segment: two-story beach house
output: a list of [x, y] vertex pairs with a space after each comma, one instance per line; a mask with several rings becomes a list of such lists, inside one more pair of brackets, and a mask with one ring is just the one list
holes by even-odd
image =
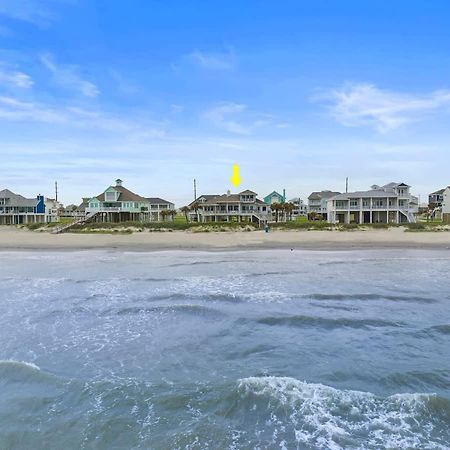
[[443, 206], [445, 188], [432, 192], [428, 197], [428, 209], [431, 213], [431, 218], [441, 220], [443, 219], [442, 213], [443, 214], [442, 208]]
[[289, 203], [292, 203], [295, 207], [295, 208], [292, 212], [293, 220], [297, 217], [302, 217], [300, 216], [306, 217], [308, 213], [308, 208], [307, 206], [301, 198], [297, 197], [290, 200], [289, 199]]
[[269, 205], [257, 198], [257, 194], [249, 189], [233, 195], [229, 190], [226, 194], [220, 195], [202, 195], [189, 205], [191, 209], [190, 216], [191, 220], [197, 220], [200, 222], [249, 222], [261, 224], [267, 222], [270, 218], [271, 214]]
[[60, 202], [55, 199], [49, 198], [45, 198], [45, 206], [46, 222], [48, 223], [59, 222], [60, 220], [60, 212], [63, 208], [63, 206]]
[[5, 189], [0, 191], [0, 225], [9, 225], [35, 223], [45, 223], [46, 221], [45, 205], [44, 196], [39, 195], [35, 198], [26, 198], [7, 189]]
[[315, 191], [310, 194], [308, 198], [308, 213], [310, 214], [314, 213], [315, 216], [327, 221], [327, 203], [330, 198], [341, 193], [333, 191], [327, 190], [322, 191]]
[[415, 215], [418, 211], [418, 201], [417, 197], [412, 196], [410, 192], [410, 186], [404, 183], [396, 183], [392, 182], [383, 186], [373, 185], [370, 190], [364, 191], [352, 192], [336, 195], [328, 200], [327, 207], [328, 221], [332, 223], [355, 223], [359, 224], [370, 223], [411, 223], [416, 221]]
[[86, 217], [94, 221], [101, 222], [113, 222], [136, 221], [142, 222], [159, 221], [163, 210], [174, 209], [174, 204], [165, 200], [158, 198], [148, 198], [137, 194], [124, 187], [121, 180], [117, 178], [115, 186], [110, 186], [101, 194], [88, 200], [85, 209]]
[[444, 222], [450, 224], [450, 186], [449, 186], [444, 190], [443, 194], [442, 211], [442, 217]]

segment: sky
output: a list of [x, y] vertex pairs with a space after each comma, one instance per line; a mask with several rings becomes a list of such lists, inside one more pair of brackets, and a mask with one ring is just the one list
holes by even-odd
[[[349, 190], [360, 190], [394, 181], [408, 183], [424, 203], [427, 194], [450, 184], [450, 2], [443, 0], [292, 0], [209, 0], [0, 0], [0, 189], [7, 188], [26, 196], [54, 196], [54, 181], [59, 181], [59, 199], [67, 205], [101, 193], [119, 177], [125, 186], [141, 195], [166, 198], [180, 207], [193, 200], [193, 178], [197, 180], [198, 195], [252, 189], [262, 197], [275, 190], [286, 189], [287, 197], [307, 197], [312, 190], [345, 190], [345, 177], [349, 177]], [[243, 183], [236, 190], [230, 182], [233, 164], [239, 164]]]

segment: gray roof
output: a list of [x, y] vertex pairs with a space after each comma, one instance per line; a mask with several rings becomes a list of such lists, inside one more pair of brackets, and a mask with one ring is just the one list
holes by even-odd
[[37, 199], [30, 199], [26, 198], [7, 189], [3, 189], [5, 190], [0, 191], [0, 198], [6, 198], [11, 199], [7, 206], [31, 207], [35, 207], [37, 204]]
[[159, 198], [148, 198], [145, 200], [147, 200], [152, 204], [173, 204], [173, 203], [163, 199]]
[[439, 195], [444, 193], [445, 189], [444, 187], [443, 189], [441, 189], [437, 191], [433, 192], [430, 194], [428, 195]]
[[322, 191], [316, 191], [312, 192], [308, 198], [308, 199], [312, 200], [313, 199], [321, 199], [323, 198], [327, 199], [339, 194], [341, 193], [328, 190], [324, 190]]

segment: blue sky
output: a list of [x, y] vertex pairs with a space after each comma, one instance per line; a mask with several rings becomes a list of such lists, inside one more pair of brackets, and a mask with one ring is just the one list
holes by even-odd
[[357, 190], [392, 181], [405, 181], [424, 199], [427, 193], [450, 184], [449, 122], [450, 116], [450, 5], [449, 1], [356, 1], [344, 0], [264, 1], [78, 0], [0, 0], [0, 185], [26, 195], [53, 194], [53, 182], [58, 179], [63, 203], [79, 202], [81, 197], [100, 193], [119, 176], [130, 189], [147, 196], [162, 196], [181, 206], [192, 200], [192, 179], [196, 177], [199, 193], [222, 193], [231, 187], [229, 179], [234, 162], [240, 164], [243, 180], [242, 188], [251, 188], [262, 196], [285, 187], [288, 197], [306, 196], [314, 189], [344, 190], [346, 176], [350, 177], [350, 189]]

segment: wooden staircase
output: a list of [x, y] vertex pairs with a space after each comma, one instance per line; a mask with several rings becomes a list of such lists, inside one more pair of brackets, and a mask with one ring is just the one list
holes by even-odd
[[94, 213], [94, 214], [87, 217], [83, 217], [74, 221], [54, 228], [51, 232], [51, 234], [60, 234], [73, 227], [74, 226], [78, 225], [82, 225], [92, 220], [98, 213]]

